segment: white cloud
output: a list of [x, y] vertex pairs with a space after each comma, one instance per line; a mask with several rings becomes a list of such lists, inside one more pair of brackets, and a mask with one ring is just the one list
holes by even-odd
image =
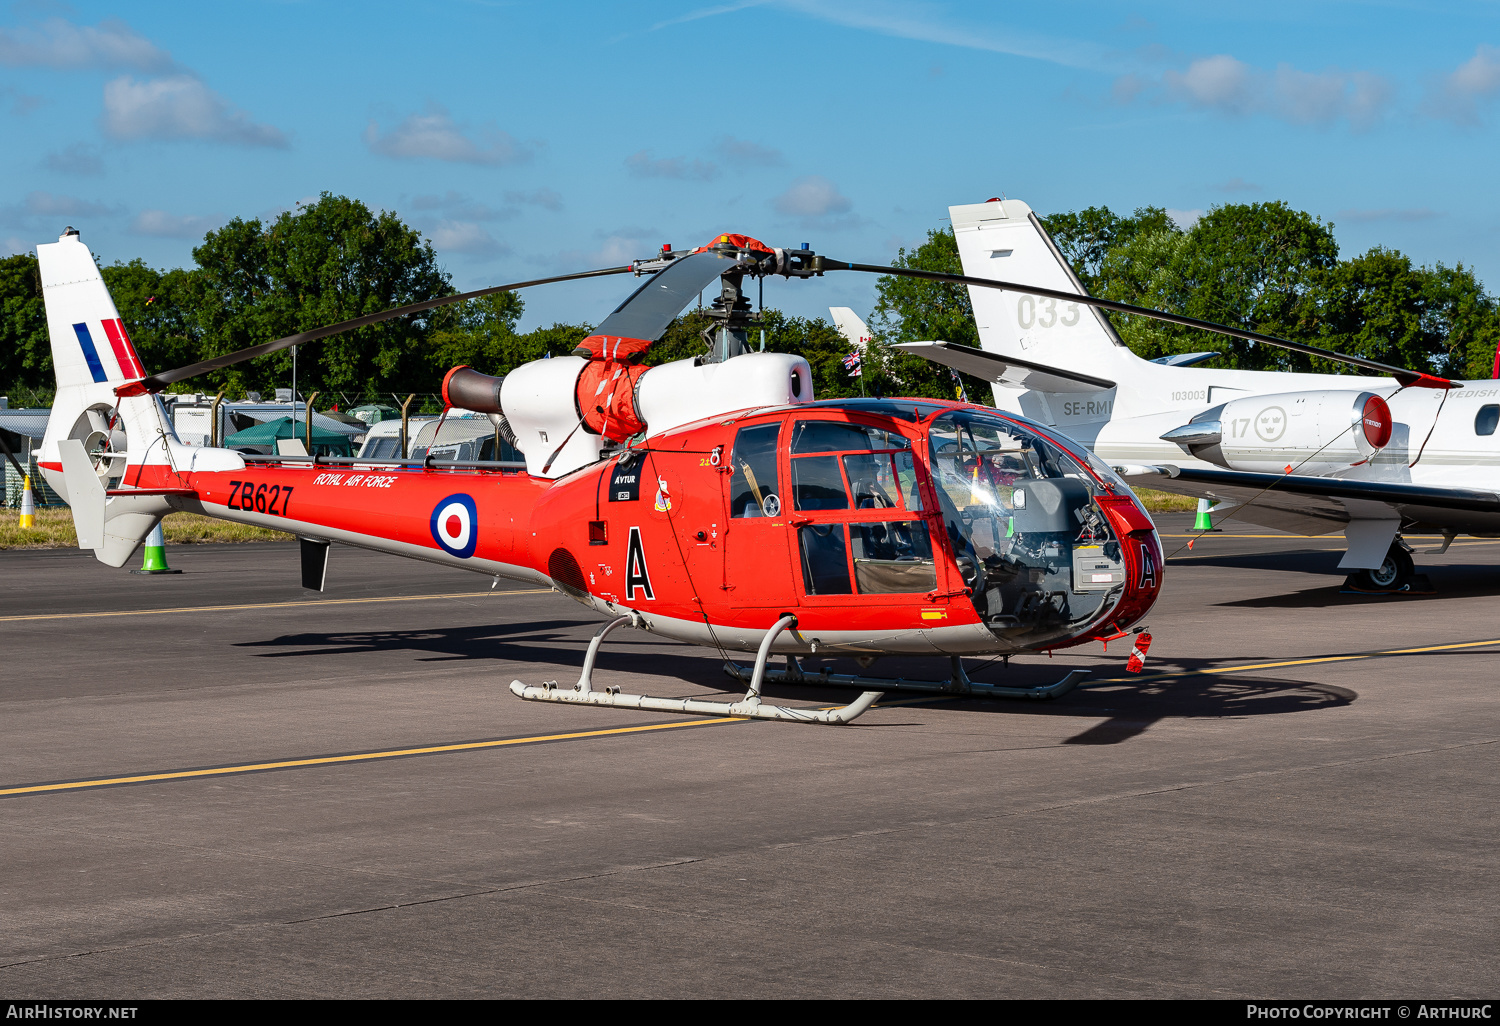
[[14, 87], [0, 88], [0, 97], [5, 97], [11, 99], [11, 113], [20, 116], [27, 115], [41, 106], [46, 102], [42, 97], [26, 93]]
[[455, 191], [450, 190], [443, 195], [420, 195], [413, 198], [412, 203], [413, 208], [419, 210], [441, 210], [449, 220], [480, 221], [502, 220], [514, 217], [517, 212], [513, 209], [495, 209]]
[[556, 212], [562, 210], [562, 195], [551, 189], [543, 187], [531, 192], [508, 191], [503, 195], [506, 201], [512, 203], [538, 206], [551, 211]]
[[9, 236], [4, 239], [3, 244], [0, 244], [0, 250], [10, 255], [29, 253], [34, 249], [34, 245], [17, 236]]
[[118, 208], [72, 196], [44, 191], [33, 191], [28, 194], [23, 201], [0, 209], [0, 223], [4, 223], [38, 230], [56, 228], [60, 230], [63, 225], [50, 223], [67, 218], [75, 219], [116, 216], [120, 212]]
[[0, 64], [21, 67], [48, 67], [62, 69], [117, 70], [128, 69], [150, 73], [168, 72], [177, 68], [170, 55], [139, 35], [118, 19], [107, 19], [94, 26], [78, 26], [60, 18], [52, 18], [35, 27], [14, 29], [0, 29]]
[[186, 74], [139, 81], [125, 75], [106, 84], [104, 92], [104, 113], [100, 122], [107, 135], [120, 140], [151, 139], [197, 139], [245, 145], [285, 148], [288, 144], [284, 134], [273, 126], [253, 123], [246, 112], [233, 106], [195, 77]]
[[1264, 114], [1295, 124], [1328, 125], [1344, 120], [1357, 129], [1370, 128], [1381, 120], [1394, 101], [1394, 88], [1388, 79], [1374, 73], [1333, 68], [1319, 72], [1306, 72], [1282, 63], [1273, 71], [1257, 68], [1224, 53], [1194, 60], [1183, 71], [1168, 70], [1157, 82], [1132, 73], [1116, 79], [1113, 89], [1115, 100], [1126, 103], [1146, 94], [1161, 102], [1177, 102], [1235, 117]]
[[1168, 208], [1165, 212], [1170, 219], [1183, 231], [1189, 231], [1200, 220], [1205, 211], [1201, 209], [1180, 210]]
[[1192, 62], [1185, 72], [1169, 71], [1162, 78], [1169, 97], [1199, 106], [1208, 107], [1232, 114], [1246, 114], [1257, 105], [1259, 91], [1254, 71], [1247, 65], [1228, 55], [1219, 55]]
[[1240, 177], [1236, 177], [1218, 187], [1225, 192], [1247, 192], [1258, 193], [1264, 191], [1260, 185], [1246, 181]]
[[487, 126], [480, 131], [481, 142], [474, 142], [452, 119], [446, 109], [436, 104], [429, 104], [426, 113], [410, 115], [383, 136], [373, 119], [364, 131], [364, 141], [372, 152], [397, 159], [431, 159], [449, 162], [496, 166], [521, 163], [532, 159], [532, 149], [494, 126]]
[[226, 219], [218, 215], [209, 216], [175, 215], [160, 210], [148, 209], [140, 212], [131, 224], [130, 231], [137, 235], [184, 239], [202, 238], [206, 233], [224, 224]]
[[1339, 220], [1361, 223], [1381, 221], [1393, 221], [1408, 222], [1430, 219], [1439, 216], [1438, 212], [1426, 207], [1401, 209], [1391, 208], [1369, 209], [1349, 209], [1338, 212]]
[[473, 256], [490, 257], [510, 250], [494, 239], [481, 225], [471, 221], [442, 220], [429, 234], [433, 246], [437, 251], [463, 253]]
[[49, 153], [43, 161], [43, 166], [48, 170], [59, 173], [92, 176], [103, 175], [104, 165], [98, 147], [83, 143], [74, 143], [59, 151]]
[[749, 0], [699, 9], [654, 25], [654, 29], [761, 6], [773, 6], [821, 21], [898, 38], [1037, 59], [1072, 67], [1095, 68], [1110, 60], [1110, 52], [1096, 44], [1033, 34], [1002, 26], [986, 26], [951, 21], [941, 6], [925, 3], [895, 3], [883, 0]]
[[798, 179], [783, 193], [774, 199], [772, 205], [779, 213], [806, 218], [813, 218], [846, 213], [852, 209], [852, 203], [838, 191], [837, 187], [824, 176], [810, 175]]
[[1471, 58], [1444, 78], [1431, 90], [1424, 104], [1424, 110], [1432, 116], [1466, 125], [1478, 124], [1478, 101], [1494, 96], [1500, 89], [1500, 49], [1488, 45], [1480, 44]]
[[601, 242], [600, 246], [593, 250], [568, 250], [560, 253], [553, 259], [556, 265], [563, 268], [622, 266], [635, 260], [650, 257], [660, 243], [655, 241], [665, 236], [655, 228], [632, 225], [626, 225], [611, 231], [601, 231], [596, 233]]
[[751, 141], [741, 140], [728, 135], [717, 140], [716, 148], [725, 159], [739, 165], [767, 167], [785, 165], [785, 160], [781, 151]]
[[642, 150], [626, 158], [625, 165], [633, 176], [644, 178], [662, 178], [707, 181], [717, 177], [719, 172], [717, 166], [710, 162], [695, 159], [691, 161], [684, 157], [652, 158], [647, 150]]

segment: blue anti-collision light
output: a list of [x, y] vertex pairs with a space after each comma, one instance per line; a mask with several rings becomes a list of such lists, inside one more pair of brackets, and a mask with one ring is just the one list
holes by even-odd
[[803, 242], [800, 248], [803, 250], [810, 250], [810, 244], [806, 242]]

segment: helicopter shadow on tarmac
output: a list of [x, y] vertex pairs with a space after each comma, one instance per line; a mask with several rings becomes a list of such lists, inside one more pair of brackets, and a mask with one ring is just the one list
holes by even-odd
[[[1060, 743], [1070, 745], [1108, 745], [1129, 741], [1163, 720], [1237, 718], [1321, 710], [1351, 704], [1358, 694], [1347, 689], [1304, 681], [1203, 673], [1216, 666], [1215, 660], [1181, 660], [1135, 680], [1111, 680], [1084, 686], [1057, 701], [986, 700], [933, 696], [928, 700], [956, 710], [993, 714], [1100, 719]], [[241, 643], [236, 647], [258, 649], [259, 658], [337, 657], [364, 654], [417, 653], [417, 663], [477, 660], [551, 665], [561, 681], [580, 668], [595, 621], [559, 619], [525, 624], [498, 624], [387, 631], [312, 631]], [[667, 681], [732, 695], [744, 692], [723, 673], [723, 657], [710, 649], [648, 637], [614, 640], [601, 655], [598, 680], [613, 674], [668, 678], [657, 686], [663, 697], [679, 697], [683, 689]], [[1055, 679], [1074, 662], [1065, 656], [1051, 660], [1028, 660], [1003, 667], [995, 660], [967, 660], [966, 665], [974, 680], [1026, 687]], [[853, 659], [804, 660], [804, 669], [921, 678], [937, 678], [946, 672], [946, 660], [929, 657], [890, 657], [863, 671]], [[766, 684], [763, 692], [769, 700], [846, 703], [853, 694], [844, 688]], [[750, 662], [748, 653], [730, 653], [743, 664]], [[1077, 662], [1088, 664], [1097, 660], [1081, 653]], [[897, 726], [901, 724], [859, 724], [864, 727]]]

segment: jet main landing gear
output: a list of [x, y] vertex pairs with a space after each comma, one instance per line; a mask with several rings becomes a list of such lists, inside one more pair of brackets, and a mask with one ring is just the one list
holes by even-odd
[[1361, 569], [1347, 578], [1344, 587], [1345, 592], [1363, 594], [1394, 594], [1417, 595], [1433, 594], [1434, 590], [1428, 576], [1416, 573], [1413, 557], [1399, 536], [1392, 544], [1380, 567], [1373, 569]]

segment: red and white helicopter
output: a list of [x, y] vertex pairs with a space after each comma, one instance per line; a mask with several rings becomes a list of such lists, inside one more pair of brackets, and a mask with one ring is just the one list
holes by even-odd
[[[122, 566], [165, 514], [179, 509], [298, 534], [304, 587], [322, 590], [332, 541], [527, 582], [549, 584], [610, 619], [593, 637], [577, 686], [511, 684], [522, 699], [825, 723], [848, 723], [891, 689], [1050, 699], [1075, 687], [1085, 670], [1043, 688], [1011, 688], [970, 682], [960, 657], [1042, 651], [1128, 636], [1160, 594], [1163, 555], [1152, 522], [1123, 481], [1082, 446], [1021, 416], [962, 403], [921, 399], [814, 401], [810, 365], [800, 356], [747, 351], [748, 330], [757, 318], [741, 291], [745, 277], [821, 275], [822, 257], [729, 234], [694, 252], [670, 251], [634, 264], [436, 299], [307, 332], [174, 371], [146, 374], [88, 249], [71, 228], [56, 243], [37, 246], [58, 390], [39, 461], [48, 481], [71, 504], [80, 544], [110, 566]], [[501, 378], [458, 366], [444, 378], [447, 407], [486, 414], [525, 462], [258, 456], [180, 442], [157, 392], [176, 381], [351, 328], [473, 297], [553, 281], [632, 272], [647, 279], [568, 357], [534, 361]], [[631, 695], [593, 687], [592, 670], [605, 636], [624, 625], [720, 650], [757, 653], [751, 672], [729, 661], [726, 670], [749, 682], [747, 696], [733, 704]], [[717, 322], [710, 355], [647, 368], [639, 361], [682, 308], [717, 278], [722, 292], [710, 314]], [[801, 671], [798, 655], [946, 655], [952, 675], [939, 683]], [[862, 687], [858, 700], [832, 711], [781, 707], [760, 701], [766, 681]], [[766, 672], [772, 652], [787, 657], [784, 672]]]

